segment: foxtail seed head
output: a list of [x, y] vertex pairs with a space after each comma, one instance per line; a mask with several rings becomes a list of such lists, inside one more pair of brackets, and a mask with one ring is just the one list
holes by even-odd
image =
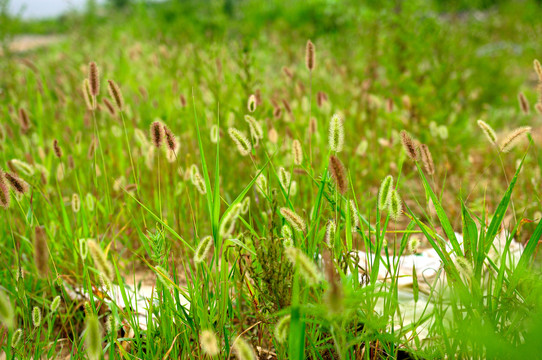
[[318, 130], [318, 123], [315, 117], [311, 117], [309, 124], [309, 133], [312, 134], [316, 134]]
[[495, 145], [496, 147], [497, 143], [497, 137], [495, 132], [490, 125], [485, 122], [482, 120], [478, 120], [477, 123], [479, 127], [480, 127], [491, 144]]
[[315, 47], [313, 43], [309, 40], [308, 39], [306, 46], [305, 62], [306, 64], [307, 69], [312, 72], [314, 69], [316, 64], [315, 53]]
[[213, 244], [213, 237], [209, 235], [200, 240], [200, 242], [198, 245], [194, 254], [194, 258], [193, 258], [195, 263], [198, 264], [202, 262], [206, 259]]
[[42, 317], [41, 309], [39, 307], [35, 306], [32, 311], [32, 320], [34, 327], [38, 327], [41, 325]]
[[217, 338], [214, 332], [210, 330], [203, 330], [200, 334], [199, 339], [201, 348], [205, 354], [211, 357], [218, 355], [220, 351], [220, 349]]
[[292, 151], [294, 163], [296, 165], [301, 165], [303, 161], [303, 153], [300, 141], [296, 139], [296, 140], [293, 141], [292, 146]]
[[215, 124], [211, 127], [210, 132], [210, 138], [212, 143], [217, 143], [218, 141], [219, 133], [219, 129], [218, 125]]
[[174, 134], [173, 133], [166, 125], [163, 125], [163, 129], [165, 137], [165, 142], [167, 147], [170, 151], [175, 152], [177, 149], [177, 141]]
[[94, 211], [95, 205], [95, 200], [94, 196], [90, 193], [87, 193], [85, 197], [85, 204], [88, 211], [90, 212]]
[[230, 136], [235, 143], [239, 152], [243, 156], [249, 155], [252, 149], [252, 145], [248, 139], [243, 133], [233, 127], [228, 129], [228, 132]]
[[151, 140], [154, 146], [157, 148], [161, 147], [161, 146], [164, 141], [164, 137], [165, 137], [163, 124], [159, 121], [154, 121], [151, 125], [150, 130], [150, 134]]
[[524, 115], [528, 115], [530, 111], [530, 108], [529, 103], [525, 95], [521, 92], [518, 95], [518, 99], [519, 105], [521, 110]]
[[199, 173], [200, 172], [191, 172], [190, 177], [192, 183], [196, 188], [201, 195], [205, 195], [206, 193], [206, 186], [205, 182], [203, 178]]
[[88, 249], [93, 260], [96, 266], [101, 273], [105, 275], [108, 279], [112, 280], [114, 277], [114, 272], [112, 267], [106, 256], [102, 250], [99, 244], [92, 240], [88, 240], [87, 243]]
[[285, 224], [281, 229], [281, 234], [283, 238], [288, 239], [293, 237], [293, 233], [289, 225]]
[[241, 360], [256, 360], [256, 356], [252, 347], [252, 346], [241, 337], [238, 337], [235, 342], [233, 346], [234, 349], [238, 359]]
[[336, 227], [335, 221], [331, 219], [329, 219], [326, 225], [326, 229], [324, 237], [324, 241], [328, 246], [332, 247], [334, 238], [335, 237]]
[[85, 341], [87, 354], [90, 360], [96, 360], [100, 359], [102, 351], [102, 332], [100, 324], [98, 319], [95, 315], [91, 313], [87, 313], [86, 318], [86, 330], [85, 328], [86, 337]]
[[92, 159], [94, 157], [96, 149], [98, 145], [98, 142], [95, 136], [93, 136], [90, 142], [89, 147], [87, 153], [87, 157], [88, 159]]
[[62, 158], [63, 153], [62, 149], [59, 144], [57, 139], [54, 139], [53, 142], [53, 150], [55, 155], [58, 159]]
[[61, 301], [61, 297], [60, 296], [56, 296], [51, 303], [50, 308], [51, 312], [56, 312], [59, 306]]
[[322, 279], [322, 275], [319, 271], [315, 264], [299, 249], [294, 247], [286, 247], [285, 252], [286, 256], [293, 265], [298, 267], [299, 272], [309, 286], [314, 286], [318, 284]]
[[259, 139], [263, 139], [263, 130], [261, 124], [253, 117], [249, 115], [245, 115], [244, 120], [249, 124], [250, 132], [253, 138]]
[[23, 333], [22, 329], [19, 328], [13, 333], [11, 341], [11, 347], [14, 349], [16, 349], [22, 338], [23, 334]]
[[4, 173], [4, 176], [11, 188], [17, 193], [22, 195], [29, 191], [29, 185], [23, 180], [13, 173]]
[[85, 260], [88, 254], [88, 244], [87, 239], [80, 239], [79, 242], [79, 249], [80, 255], [83, 260]]
[[206, 193], [206, 188], [204, 180], [202, 176], [200, 175], [198, 167], [194, 164], [192, 164], [190, 168], [188, 170], [191, 182], [196, 187], [199, 192], [203, 195]]
[[388, 208], [388, 211], [391, 218], [395, 220], [398, 220], [402, 213], [402, 204], [401, 199], [397, 191], [393, 189], [390, 200]]
[[358, 211], [356, 207], [355, 201], [352, 198], [349, 202], [350, 208], [350, 214], [352, 218], [352, 230], [355, 231], [360, 225], [359, 219], [359, 215]]
[[456, 260], [457, 268], [460, 273], [467, 278], [471, 278], [473, 275], [473, 269], [472, 265], [470, 261], [464, 257], [460, 256], [459, 256], [454, 260]]
[[99, 74], [99, 70], [96, 63], [92, 61], [89, 65], [89, 70], [88, 77], [90, 93], [91, 96], [96, 97], [99, 93], [100, 87]]
[[279, 343], [283, 343], [287, 340], [289, 333], [289, 329], [291, 317], [290, 315], [285, 315], [287, 316], [284, 316], [279, 320], [275, 326], [274, 333], [275, 337]]
[[401, 139], [402, 144], [409, 158], [413, 161], [417, 161], [418, 159], [417, 149], [414, 141], [409, 133], [404, 130], [403, 129], [400, 133]]
[[108, 98], [103, 98], [103, 102], [111, 116], [114, 117], [116, 117], [116, 110], [114, 106]]
[[8, 209], [10, 204], [11, 199], [8, 186], [7, 181], [5, 178], [5, 173], [0, 168], [0, 206], [4, 208], [4, 209]]
[[253, 93], [251, 96], [250, 94], [247, 105], [248, 111], [252, 113], [256, 110], [257, 104], [257, 100], [255, 95]]
[[432, 156], [428, 147], [425, 143], [420, 146], [421, 158], [422, 162], [426, 171], [428, 175], [433, 175], [435, 172], [435, 168]]
[[124, 101], [122, 93], [120, 87], [112, 80], [108, 80], [108, 91], [110, 96], [114, 101], [117, 107], [120, 111], [122, 111], [124, 107]]
[[9, 161], [8, 160], [8, 165], [12, 171], [19, 173], [21, 173], [26, 176], [30, 177], [34, 175], [35, 171], [32, 165], [29, 164], [23, 161], [17, 159], [13, 159]]
[[87, 78], [83, 79], [82, 88], [83, 95], [87, 109], [88, 110], [93, 110], [95, 109], [95, 105], [92, 99], [91, 94], [89, 79]]
[[337, 156], [331, 155], [329, 161], [329, 170], [332, 177], [334, 181], [338, 191], [343, 195], [347, 192], [348, 188], [348, 182], [347, 177], [346, 170], [344, 166]]
[[19, 110], [19, 114], [18, 121], [19, 119], [19, 124], [23, 133], [24, 133], [28, 132], [31, 123], [30, 122], [29, 117], [27, 112], [24, 108], [20, 108]]
[[262, 174], [260, 174], [256, 180], [255, 183], [256, 190], [263, 196], [267, 196], [268, 186], [267, 178]]
[[288, 192], [290, 187], [291, 179], [291, 174], [282, 167], [280, 167], [278, 173], [279, 180], [281, 185], [286, 192], [287, 194]]
[[417, 253], [417, 251], [420, 245], [420, 241], [418, 237], [411, 237], [408, 242], [407, 245], [407, 250], [409, 254], [413, 254]]
[[393, 182], [393, 177], [389, 174], [382, 182], [379, 192], [378, 197], [378, 205], [381, 210], [382, 210], [388, 207], [391, 200], [392, 193], [394, 189]]
[[80, 211], [81, 203], [79, 195], [76, 193], [75, 192], [72, 196], [71, 204], [72, 210], [74, 213], [78, 213]]
[[330, 150], [337, 153], [342, 151], [344, 146], [344, 127], [343, 122], [339, 115], [335, 114], [332, 118], [330, 122], [329, 135], [329, 144]]
[[531, 131], [531, 127], [527, 126], [523, 127], [521, 127], [516, 129], [513, 131], [501, 142], [500, 147], [500, 151], [505, 153], [508, 152], [523, 139], [525, 135], [526, 135]]
[[9, 297], [3, 292], [5, 291], [0, 290], [0, 323], [4, 324], [7, 328], [11, 328], [13, 327], [14, 319], [14, 312]]
[[36, 226], [34, 233], [34, 260], [36, 267], [38, 271], [38, 275], [43, 278], [47, 277], [49, 270], [48, 259], [49, 261], [49, 253], [47, 241], [47, 235], [44, 226]]
[[243, 204], [239, 203], [234, 205], [231, 211], [227, 212], [223, 218], [220, 225], [219, 231], [221, 238], [226, 238], [230, 236], [233, 232], [238, 218], [241, 212], [242, 205]]
[[116, 319], [114, 315], [113, 314], [109, 314], [107, 317], [105, 325], [107, 333], [109, 334], [113, 334], [117, 333], [118, 329], [118, 324]]
[[302, 217], [290, 209], [285, 207], [284, 207], [280, 209], [280, 211], [281, 215], [285, 218], [288, 223], [296, 230], [301, 232], [305, 232], [306, 228], [306, 224]]
[[250, 209], [250, 197], [247, 196], [242, 202], [241, 205], [241, 214], [247, 214]]
[[171, 289], [172, 287], [172, 281], [169, 277], [169, 275], [166, 269], [165, 269], [161, 266], [156, 266], [155, 269], [156, 270], [157, 278], [162, 285], [167, 289]]
[[539, 82], [542, 82], [542, 66], [538, 60], [536, 58], [533, 63], [534, 64], [534, 68], [539, 80]]

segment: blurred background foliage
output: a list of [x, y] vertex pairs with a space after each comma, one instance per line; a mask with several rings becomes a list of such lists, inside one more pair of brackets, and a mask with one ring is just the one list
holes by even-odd
[[[0, 0], [4, 8], [0, 31], [5, 41], [18, 34], [66, 33], [72, 44], [80, 44], [79, 51], [88, 60], [94, 59], [91, 48], [99, 49], [106, 38], [117, 44], [115, 48], [126, 64], [129, 44], [150, 43], [158, 49], [185, 48], [197, 43], [197, 48], [186, 52], [193, 56], [194, 78], [206, 82], [204, 64], [198, 65], [198, 57], [203, 54], [224, 55], [224, 46], [237, 66], [247, 73], [232, 75], [242, 92], [239, 99], [244, 99], [257, 88], [266, 88], [267, 95], [280, 93], [282, 84], [274, 80], [286, 65], [299, 69], [304, 43], [309, 39], [317, 44], [319, 62], [325, 65], [315, 74], [314, 85], [328, 94], [335, 110], [341, 109], [362, 137], [372, 138], [371, 129], [360, 123], [372, 120], [390, 140], [393, 136], [392, 129], [406, 126], [424, 142], [439, 148], [441, 166], [454, 175], [449, 181], [451, 188], [460, 192], [466, 177], [483, 172], [488, 164], [472, 150], [489, 151], [476, 125], [478, 118], [486, 120], [501, 134], [518, 126], [531, 124], [535, 140], [542, 138], [542, 132], [536, 115], [522, 115], [518, 108], [517, 95], [522, 91], [533, 104], [537, 99], [536, 80], [531, 62], [542, 55], [542, 4], [540, 0], [498, 1], [480, 0], [475, 1], [425, 0], [394, 1], [322, 0], [174, 0], [166, 1], [110, 0], [104, 4], [89, 0], [83, 11], [68, 13], [56, 19], [30, 20], [6, 16], [5, 5], [9, 0]], [[409, 117], [394, 118], [380, 114], [373, 119], [356, 106], [363, 87], [381, 100], [391, 98], [398, 107], [409, 108]], [[527, 180], [522, 191], [529, 194], [542, 175], [536, 172]], [[176, 67], [176, 60], [171, 59], [165, 65], [171, 75], [182, 76], [184, 70]], [[369, 176], [376, 185], [384, 175], [387, 169], [382, 169]], [[526, 208], [539, 208], [538, 201], [533, 200]], [[515, 159], [506, 166], [513, 172]], [[245, 100], [234, 101], [237, 107]]]

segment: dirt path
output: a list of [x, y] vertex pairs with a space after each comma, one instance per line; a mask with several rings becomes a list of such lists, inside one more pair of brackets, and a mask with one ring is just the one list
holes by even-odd
[[[8, 46], [9, 50], [14, 53], [22, 53], [37, 49], [48, 46], [52, 44], [57, 43], [66, 37], [62, 35], [18, 35], [12, 40]], [[3, 52], [0, 50], [0, 54]]]

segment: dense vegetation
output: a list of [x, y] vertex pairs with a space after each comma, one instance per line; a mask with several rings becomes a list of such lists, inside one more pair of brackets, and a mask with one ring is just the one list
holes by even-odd
[[[542, 173], [542, 71], [533, 60], [542, 57], [542, 9], [536, 1], [480, 3], [474, 8], [462, 3], [413, 1], [393, 3], [345, 1], [246, 1], [173, 1], [155, 4], [113, 2], [107, 7], [89, 6], [83, 14], [67, 14], [61, 19], [28, 22], [2, 14], [0, 100], [0, 348], [7, 358], [142, 358], [290, 358], [294, 359], [461, 358], [538, 358], [542, 350], [542, 291], [536, 249], [542, 234], [540, 186]], [[62, 33], [59, 41], [43, 49], [22, 53], [10, 52], [9, 42], [26, 33]], [[415, 269], [431, 254], [438, 265]]]

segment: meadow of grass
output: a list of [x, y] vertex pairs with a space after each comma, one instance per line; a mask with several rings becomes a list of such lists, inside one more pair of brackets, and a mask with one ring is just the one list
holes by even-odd
[[[542, 173], [542, 69], [535, 59], [542, 57], [541, 5], [528, 1], [460, 12], [429, 1], [382, 4], [317, 0], [298, 2], [215, 1], [135, 5], [119, 11], [96, 9], [64, 18], [71, 28], [53, 21], [27, 23], [11, 18], [0, 24], [4, 43], [0, 76], [0, 358], [239, 359], [411, 359], [448, 358], [533, 359], [542, 357], [542, 291], [537, 246], [542, 234], [540, 186]], [[47, 29], [64, 33], [59, 42], [33, 52], [11, 53], [7, 45], [14, 34]], [[422, 260], [430, 250], [439, 264], [430, 271], [402, 271], [403, 259]], [[150, 288], [143, 301], [130, 300]]]

